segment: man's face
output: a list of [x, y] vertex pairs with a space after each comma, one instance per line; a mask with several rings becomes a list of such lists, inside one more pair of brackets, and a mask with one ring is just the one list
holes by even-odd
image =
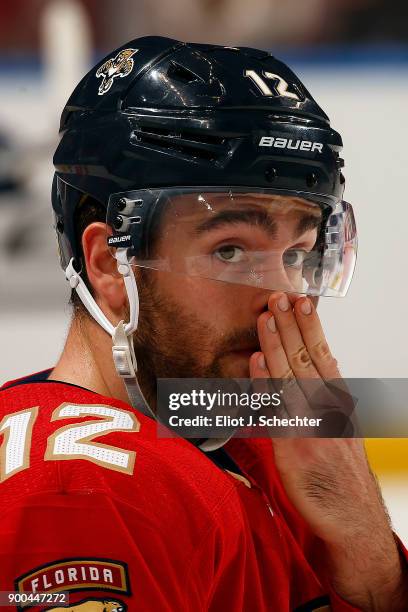
[[258, 194], [243, 194], [232, 197], [224, 194], [203, 194], [199, 196], [180, 196], [163, 209], [153, 251], [149, 255], [149, 262], [142, 260], [139, 264], [153, 266], [157, 269], [136, 266], [141, 306], [139, 328], [135, 336], [135, 349], [139, 366], [140, 382], [149, 402], [155, 402], [155, 380], [160, 377], [249, 377], [248, 363], [251, 354], [259, 349], [256, 327], [257, 318], [267, 306], [268, 298], [273, 290], [286, 291], [289, 295], [301, 292], [303, 260], [312, 249], [316, 241], [321, 215], [319, 207], [299, 199], [293, 199], [290, 207], [286, 199]]

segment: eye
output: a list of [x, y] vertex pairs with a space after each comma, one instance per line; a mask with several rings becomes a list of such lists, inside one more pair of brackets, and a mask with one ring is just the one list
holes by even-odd
[[300, 249], [291, 249], [286, 251], [283, 255], [283, 263], [285, 267], [290, 267], [299, 269], [302, 268], [308, 253], [307, 251]]
[[220, 260], [225, 263], [239, 263], [243, 261], [244, 257], [244, 250], [238, 246], [232, 245], [225, 245], [218, 248], [214, 253], [216, 257]]

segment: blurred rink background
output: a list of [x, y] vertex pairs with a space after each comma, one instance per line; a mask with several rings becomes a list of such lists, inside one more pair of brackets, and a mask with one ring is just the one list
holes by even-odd
[[[406, 267], [408, 263], [407, 145], [408, 141], [408, 3], [402, 0], [272, 0], [78, 0], [0, 0], [0, 344], [0, 383], [53, 365], [62, 348], [69, 322], [68, 291], [58, 260], [51, 215], [50, 192], [52, 173], [52, 153], [56, 146], [59, 115], [70, 92], [92, 63], [127, 40], [144, 35], [162, 35], [198, 42], [259, 47], [270, 50], [293, 67], [344, 137], [347, 182], [346, 197], [355, 207], [359, 232], [359, 254], [357, 271], [349, 295], [344, 299], [321, 299], [319, 308], [329, 341], [346, 377], [408, 378], [408, 297]], [[408, 544], [408, 441], [403, 439], [367, 441], [371, 463], [379, 477], [395, 529]]]

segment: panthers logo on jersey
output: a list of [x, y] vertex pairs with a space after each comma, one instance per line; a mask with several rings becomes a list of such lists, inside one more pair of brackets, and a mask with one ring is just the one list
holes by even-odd
[[[16, 608], [21, 611], [25, 610], [27, 606], [44, 606], [45, 600], [54, 607], [42, 608], [42, 612], [52, 611], [59, 612], [127, 612], [127, 604], [122, 601], [121, 595], [130, 596], [131, 592], [127, 564], [117, 560], [98, 558], [87, 558], [79, 557], [62, 559], [39, 566], [16, 579], [15, 584], [15, 590], [19, 593], [29, 593], [35, 595], [39, 593], [48, 594], [57, 593], [58, 597], [51, 599], [29, 600]], [[93, 597], [80, 594], [83, 598], [78, 601], [69, 602], [67, 593], [76, 593], [91, 589], [109, 591], [104, 595]], [[64, 594], [64, 598], [59, 597]]]
[[130, 48], [121, 51], [114, 57], [106, 61], [103, 65], [99, 67], [96, 73], [96, 77], [103, 79], [99, 87], [98, 95], [103, 95], [109, 91], [113, 83], [113, 80], [118, 77], [123, 78], [129, 75], [132, 71], [134, 67], [134, 61], [131, 57], [139, 50]]
[[88, 599], [67, 607], [48, 608], [42, 612], [126, 612], [127, 607], [123, 602], [108, 600]]

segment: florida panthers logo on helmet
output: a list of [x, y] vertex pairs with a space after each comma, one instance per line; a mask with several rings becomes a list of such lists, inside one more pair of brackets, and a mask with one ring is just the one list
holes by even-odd
[[131, 57], [139, 50], [130, 48], [121, 51], [113, 58], [111, 58], [98, 68], [96, 75], [97, 78], [103, 78], [98, 90], [98, 95], [103, 95], [109, 91], [115, 78], [118, 77], [122, 78], [128, 76], [132, 71], [134, 67], [134, 61]]

